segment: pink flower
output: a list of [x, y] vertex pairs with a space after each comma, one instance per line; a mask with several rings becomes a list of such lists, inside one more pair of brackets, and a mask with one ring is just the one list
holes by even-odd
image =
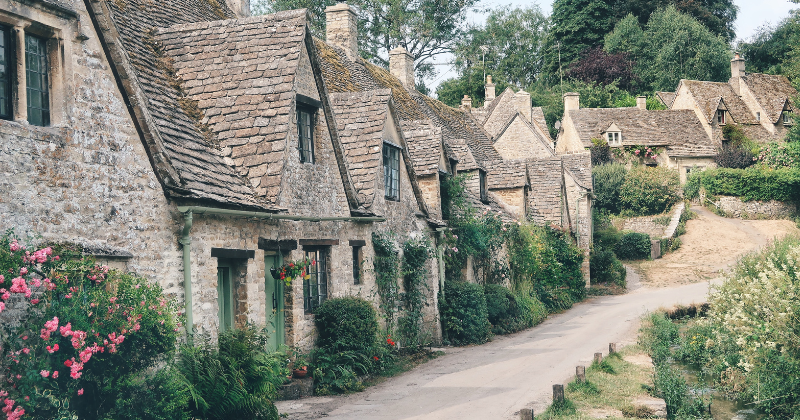
[[39, 288], [41, 286], [41, 282], [38, 278], [34, 278], [31, 283], [34, 287]]
[[117, 301], [117, 297], [112, 297], [109, 299], [110, 303], [115, 303]]
[[46, 348], [47, 352], [51, 354], [58, 351], [59, 350], [59, 346], [60, 345], [56, 344], [53, 346], [47, 346]]
[[0, 302], [0, 311], [1, 313], [4, 309], [5, 311], [5, 304], [4, 302]]
[[39, 299], [31, 299], [31, 304], [35, 305], [39, 303], [40, 302]]
[[21, 249], [21, 247], [18, 243], [17, 240], [13, 240], [13, 242], [11, 242], [10, 247], [11, 252], [15, 252]]
[[28, 269], [26, 267], [22, 267], [21, 269], [20, 267], [20, 274], [21, 276], [24, 275], [28, 274]]
[[63, 337], [67, 337], [71, 336], [73, 332], [72, 333], [71, 327], [71, 323], [67, 323], [65, 326], [61, 327], [60, 328], [60, 332]]
[[49, 377], [50, 373], [50, 372], [46, 370], [42, 370], [41, 372], [40, 370], [40, 375], [44, 378], [45, 378]]
[[28, 355], [30, 353], [30, 349], [28, 348], [23, 348], [22, 351], [25, 355]]
[[77, 391], [77, 395], [81, 396], [82, 395], [84, 394], [84, 389], [82, 388]]
[[134, 284], [134, 289], [138, 289], [142, 286], [140, 284], [136, 284], [135, 286]]
[[72, 293], [69, 293], [65, 295], [65, 298], [70, 299], [71, 299], [72, 295]]
[[59, 375], [59, 372], [58, 371], [54, 371], [52, 374], [52, 378], [55, 379], [57, 379]]

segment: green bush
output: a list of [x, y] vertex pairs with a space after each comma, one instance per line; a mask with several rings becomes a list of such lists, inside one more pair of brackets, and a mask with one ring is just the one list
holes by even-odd
[[626, 269], [613, 252], [604, 248], [595, 248], [590, 259], [590, 275], [592, 283], [611, 283], [622, 287], [626, 287]]
[[144, 377], [128, 378], [118, 388], [120, 393], [117, 399], [113, 416], [107, 418], [104, 420], [190, 420], [188, 409], [191, 396], [189, 390], [180, 374], [173, 367], [168, 366], [152, 374], [145, 375]]
[[614, 226], [611, 220], [611, 213], [607, 210], [597, 209], [593, 209], [593, 245], [600, 248], [613, 249], [623, 234]]
[[507, 334], [519, 331], [533, 326], [541, 322], [547, 315], [547, 308], [535, 298], [514, 293], [502, 285], [488, 284], [485, 289], [488, 319], [494, 334]]
[[646, 259], [650, 257], [651, 253], [651, 240], [649, 235], [635, 232], [631, 232], [623, 235], [615, 247], [614, 251], [618, 258], [625, 260], [631, 260]]
[[486, 342], [491, 336], [486, 300], [483, 287], [477, 284], [450, 281], [444, 283], [444, 296], [440, 298], [440, 311], [442, 326], [446, 335], [451, 342], [458, 345], [473, 344], [480, 344]]
[[619, 197], [623, 212], [633, 215], [653, 215], [665, 212], [680, 199], [678, 193], [680, 184], [677, 172], [672, 169], [664, 167], [658, 167], [636, 166], [628, 173], [623, 184], [620, 188]]
[[781, 201], [800, 201], [800, 169], [781, 169], [775, 170], [758, 167], [753, 167], [746, 169], [729, 169], [723, 168], [709, 169], [701, 172], [691, 173], [684, 188], [685, 198], [692, 199], [699, 197], [699, 192], [702, 187], [708, 195], [715, 196], [719, 195], [739, 197], [745, 201], [757, 200], [762, 201], [774, 200]]
[[335, 351], [359, 350], [372, 347], [376, 342], [378, 329], [377, 314], [371, 303], [361, 298], [354, 297], [330, 298], [317, 308], [315, 315], [315, 322], [318, 334], [317, 341], [317, 347], [328, 348]]
[[594, 205], [598, 210], [606, 210], [617, 215], [621, 210], [620, 193], [628, 172], [625, 165], [616, 163], [595, 166], [592, 168], [593, 184], [593, 191], [595, 196]]

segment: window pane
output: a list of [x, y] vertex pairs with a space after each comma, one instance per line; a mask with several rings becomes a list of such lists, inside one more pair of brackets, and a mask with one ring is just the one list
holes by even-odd
[[10, 49], [12, 45], [10, 37], [11, 33], [9, 27], [0, 26], [0, 119], [12, 119], [11, 104], [11, 77], [12, 65], [11, 61], [12, 55]]
[[46, 50], [46, 40], [27, 34], [25, 43], [26, 47], [25, 55], [26, 65], [26, 81], [28, 116], [28, 120], [31, 125], [46, 126], [50, 124], [48, 81], [48, 66]]

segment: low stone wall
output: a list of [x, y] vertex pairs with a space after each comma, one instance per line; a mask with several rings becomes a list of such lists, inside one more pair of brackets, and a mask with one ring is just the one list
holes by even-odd
[[667, 227], [666, 225], [654, 222], [654, 219], [660, 216], [649, 216], [645, 217], [637, 217], [626, 219], [622, 225], [620, 230], [630, 231], [647, 234], [654, 238], [661, 238], [664, 234], [665, 230]]
[[743, 202], [739, 197], [720, 196], [713, 204], [728, 217], [747, 219], [785, 219], [790, 218], [797, 214], [797, 206], [795, 203], [775, 201], [755, 201]]

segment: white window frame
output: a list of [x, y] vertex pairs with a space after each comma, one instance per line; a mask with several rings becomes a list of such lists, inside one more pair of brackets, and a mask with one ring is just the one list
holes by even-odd
[[784, 125], [792, 125], [792, 119], [790, 118], [789, 111], [783, 111], [782, 114], [782, 120]]
[[717, 110], [716, 115], [716, 120], [718, 125], [726, 125], [726, 117], [725, 110]]
[[621, 132], [615, 131], [611, 131], [613, 132], [606, 132], [606, 140], [609, 146], [616, 147], [622, 146], [622, 137]]

